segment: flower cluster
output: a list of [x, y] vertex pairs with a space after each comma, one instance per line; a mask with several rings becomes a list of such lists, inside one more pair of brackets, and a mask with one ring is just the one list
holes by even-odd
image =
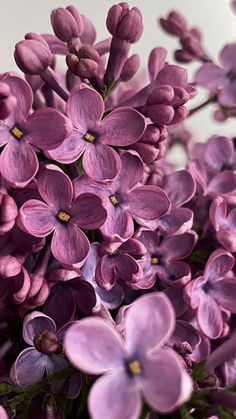
[[[210, 103], [215, 103], [215, 118], [222, 121], [236, 116], [236, 43], [225, 45], [220, 53], [220, 65], [214, 62], [205, 51], [200, 30], [192, 27], [176, 10], [159, 20], [163, 30], [179, 39], [181, 48], [174, 52], [177, 63], [196, 62], [195, 78], [189, 82], [186, 68], [167, 62], [167, 51], [159, 46], [150, 51], [145, 78], [139, 71], [140, 60], [137, 54], [130, 55], [131, 45], [140, 39], [143, 29], [142, 14], [138, 8], [121, 3], [111, 7], [105, 20], [110, 37], [96, 43], [96, 31], [91, 21], [72, 6], [53, 10], [51, 16], [53, 34], [28, 33], [15, 47], [15, 60], [23, 75], [8, 72], [0, 75], [0, 409], [0, 418], [32, 418], [151, 419], [232, 418], [236, 411], [236, 322], [236, 272], [235, 268], [236, 236], [236, 164], [235, 139], [216, 134], [203, 143], [195, 143], [185, 121]], [[187, 158], [186, 168], [169, 162], [169, 153], [178, 142]], [[191, 106], [191, 99], [196, 96], [198, 85], [209, 91], [208, 99], [196, 107]], [[65, 56], [65, 71], [57, 66], [57, 55]]]

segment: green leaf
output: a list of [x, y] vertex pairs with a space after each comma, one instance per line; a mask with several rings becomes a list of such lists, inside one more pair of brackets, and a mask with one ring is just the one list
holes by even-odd
[[219, 406], [217, 407], [217, 411], [219, 419], [234, 419], [235, 417], [231, 411], [225, 408], [223, 408]]
[[201, 381], [203, 380], [209, 376], [209, 372], [205, 367], [205, 361], [201, 361], [201, 362], [196, 364], [193, 369], [192, 376], [193, 380], [196, 381]]

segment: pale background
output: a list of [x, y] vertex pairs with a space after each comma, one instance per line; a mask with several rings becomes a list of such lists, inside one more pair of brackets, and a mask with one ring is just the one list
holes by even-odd
[[[139, 53], [142, 58], [143, 67], [146, 65], [149, 52], [154, 46], [163, 46], [169, 50], [168, 61], [173, 63], [172, 52], [177, 44], [175, 39], [162, 32], [157, 22], [157, 17], [166, 16], [170, 10], [175, 9], [183, 13], [191, 25], [201, 27], [204, 37], [205, 46], [210, 55], [217, 59], [218, 53], [224, 44], [236, 40], [236, 17], [231, 9], [229, 0], [138, 0], [129, 2], [130, 6], [136, 6], [140, 8], [144, 18], [144, 32], [140, 41], [132, 47], [132, 51]], [[90, 17], [97, 29], [97, 41], [109, 36], [105, 25], [106, 15], [109, 8], [115, 2], [111, 0], [82, 0], [69, 2], [61, 0], [43, 0], [39, 1], [33, 0], [0, 0], [1, 19], [0, 32], [0, 72], [16, 70], [13, 55], [15, 43], [24, 38], [25, 33], [29, 32], [46, 33], [52, 33], [50, 25], [50, 13], [53, 8], [66, 6], [70, 4], [76, 6], [80, 12]], [[222, 124], [216, 123], [211, 118], [212, 110], [210, 107], [188, 120], [188, 127], [194, 128], [196, 140], [204, 141], [213, 133], [236, 136], [236, 120]], [[201, 92], [196, 102], [188, 104], [190, 108], [205, 99], [205, 92]], [[187, 66], [189, 73], [189, 79], [192, 80], [196, 65]]]

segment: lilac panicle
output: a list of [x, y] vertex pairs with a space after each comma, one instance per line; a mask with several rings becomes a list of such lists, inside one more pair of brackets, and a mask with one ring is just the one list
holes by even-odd
[[39, 174], [37, 184], [39, 193], [45, 202], [33, 199], [24, 203], [20, 210], [20, 216], [18, 224], [25, 231], [37, 237], [45, 237], [53, 232], [51, 247], [52, 252], [55, 258], [61, 263], [67, 266], [77, 266], [81, 265], [88, 255], [89, 249], [89, 240], [79, 227], [87, 229], [92, 229], [100, 227], [104, 222], [106, 218], [106, 211], [103, 207], [100, 198], [94, 194], [88, 193], [83, 194], [75, 200], [73, 200], [73, 188], [70, 180], [61, 170], [45, 169]]
[[[170, 349], [163, 349], [163, 345], [167, 342], [173, 331], [174, 325], [174, 312], [166, 296], [159, 293], [152, 293], [139, 298], [132, 304], [125, 317], [125, 342], [120, 336], [114, 326], [99, 318], [84, 319], [75, 323], [67, 332], [65, 338], [65, 349], [67, 357], [76, 367], [90, 374], [103, 376], [97, 380], [90, 391], [88, 402], [89, 411], [93, 419], [109, 416], [112, 419], [138, 418], [141, 411], [141, 398], [142, 394], [148, 405], [160, 412], [165, 413], [172, 411], [189, 398], [192, 390], [192, 383], [190, 377], [185, 371], [180, 358]], [[90, 342], [96, 338], [96, 349]]]

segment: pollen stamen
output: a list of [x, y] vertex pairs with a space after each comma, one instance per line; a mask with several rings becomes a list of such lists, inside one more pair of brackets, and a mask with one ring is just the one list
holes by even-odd
[[24, 132], [20, 130], [17, 126], [14, 126], [10, 131], [10, 132], [14, 138], [19, 139], [21, 139], [23, 137], [24, 133]]
[[158, 265], [159, 261], [158, 257], [155, 256], [151, 258], [151, 264], [154, 265]]
[[94, 143], [96, 139], [96, 137], [92, 134], [88, 132], [84, 135], [84, 139], [89, 142], [92, 143]]
[[119, 200], [116, 195], [112, 195], [111, 197], [110, 195], [110, 200], [113, 205], [116, 206], [119, 202]]
[[139, 375], [142, 371], [140, 363], [138, 360], [135, 360], [130, 362], [129, 361], [128, 366], [129, 372], [133, 375]]
[[61, 221], [64, 222], [68, 222], [70, 219], [70, 215], [67, 213], [63, 211], [61, 211], [57, 214], [57, 218]]

